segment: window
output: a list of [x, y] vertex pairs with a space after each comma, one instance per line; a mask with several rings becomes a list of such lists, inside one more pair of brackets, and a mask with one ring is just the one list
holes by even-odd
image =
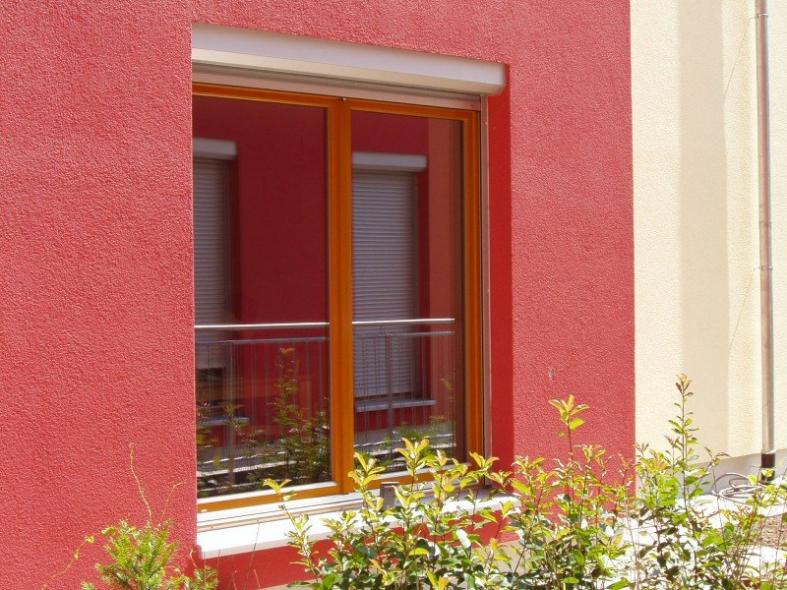
[[351, 491], [347, 476], [356, 450], [378, 457], [392, 478], [402, 469], [395, 452], [401, 437], [429, 437], [434, 445], [463, 461], [470, 450], [481, 450], [482, 400], [477, 112], [472, 111], [198, 84], [194, 87], [194, 204], [198, 482], [202, 509], [232, 507], [271, 499], [261, 486], [264, 478], [289, 479], [302, 496]]

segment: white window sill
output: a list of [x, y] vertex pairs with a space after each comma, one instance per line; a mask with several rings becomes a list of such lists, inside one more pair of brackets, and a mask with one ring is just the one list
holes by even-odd
[[[255, 523], [201, 531], [197, 533], [197, 542], [201, 549], [203, 559], [210, 559], [286, 546], [289, 540], [288, 533], [294, 529], [288, 518], [285, 516], [276, 520], [266, 522], [260, 521]], [[311, 517], [311, 523], [310, 538], [315, 541], [328, 537], [328, 530], [325, 524], [325, 519], [337, 517], [341, 512], [333, 512]]]
[[[289, 540], [288, 533], [294, 530], [290, 521], [280, 508], [280, 504], [273, 504], [198, 514], [197, 542], [205, 559], [213, 559], [225, 556], [240, 554], [286, 546]], [[287, 508], [293, 512], [310, 514], [309, 540], [316, 541], [328, 539], [330, 532], [326, 524], [328, 520], [338, 518], [342, 512], [360, 508], [360, 498], [359, 494], [344, 494], [333, 496], [287, 502]], [[478, 503], [477, 508], [497, 508], [506, 500], [515, 500], [508, 496], [497, 496]], [[466, 501], [452, 503], [446, 510], [449, 511], [472, 508], [471, 504]]]

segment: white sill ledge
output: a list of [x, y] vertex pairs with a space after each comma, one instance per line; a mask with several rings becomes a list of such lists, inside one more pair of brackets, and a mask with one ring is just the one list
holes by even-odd
[[[289, 540], [288, 533], [294, 530], [289, 518], [279, 509], [280, 504], [269, 505], [199, 514], [197, 541], [204, 559], [214, 559], [226, 556], [248, 553], [286, 546]], [[327, 539], [330, 533], [325, 521], [338, 518], [345, 511], [356, 509], [360, 506], [360, 496], [356, 494], [344, 494], [333, 496], [288, 502], [287, 507], [293, 512], [306, 513], [310, 515], [310, 523], [309, 540], [316, 541]], [[497, 508], [506, 500], [515, 500], [511, 497], [502, 495], [486, 500], [478, 501], [477, 508]], [[473, 508], [469, 501], [453, 502], [447, 507], [448, 511]]]

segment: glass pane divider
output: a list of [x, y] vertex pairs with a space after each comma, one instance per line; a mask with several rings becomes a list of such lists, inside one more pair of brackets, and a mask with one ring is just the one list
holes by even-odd
[[333, 475], [341, 491], [348, 492], [353, 488], [348, 473], [353, 468], [354, 416], [353, 381], [352, 294], [352, 190], [350, 110], [346, 100], [339, 100], [329, 108], [328, 148], [329, 152], [329, 230], [329, 282], [331, 358], [331, 400], [333, 443]]

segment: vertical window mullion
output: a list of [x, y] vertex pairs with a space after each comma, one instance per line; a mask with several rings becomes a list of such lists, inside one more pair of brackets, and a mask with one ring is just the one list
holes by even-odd
[[347, 474], [353, 467], [354, 413], [353, 380], [352, 295], [352, 167], [350, 108], [345, 100], [337, 100], [329, 109], [329, 131], [328, 135], [329, 165], [329, 260], [330, 326], [332, 437], [333, 449], [332, 453], [334, 478], [342, 491], [351, 491], [352, 485]]

